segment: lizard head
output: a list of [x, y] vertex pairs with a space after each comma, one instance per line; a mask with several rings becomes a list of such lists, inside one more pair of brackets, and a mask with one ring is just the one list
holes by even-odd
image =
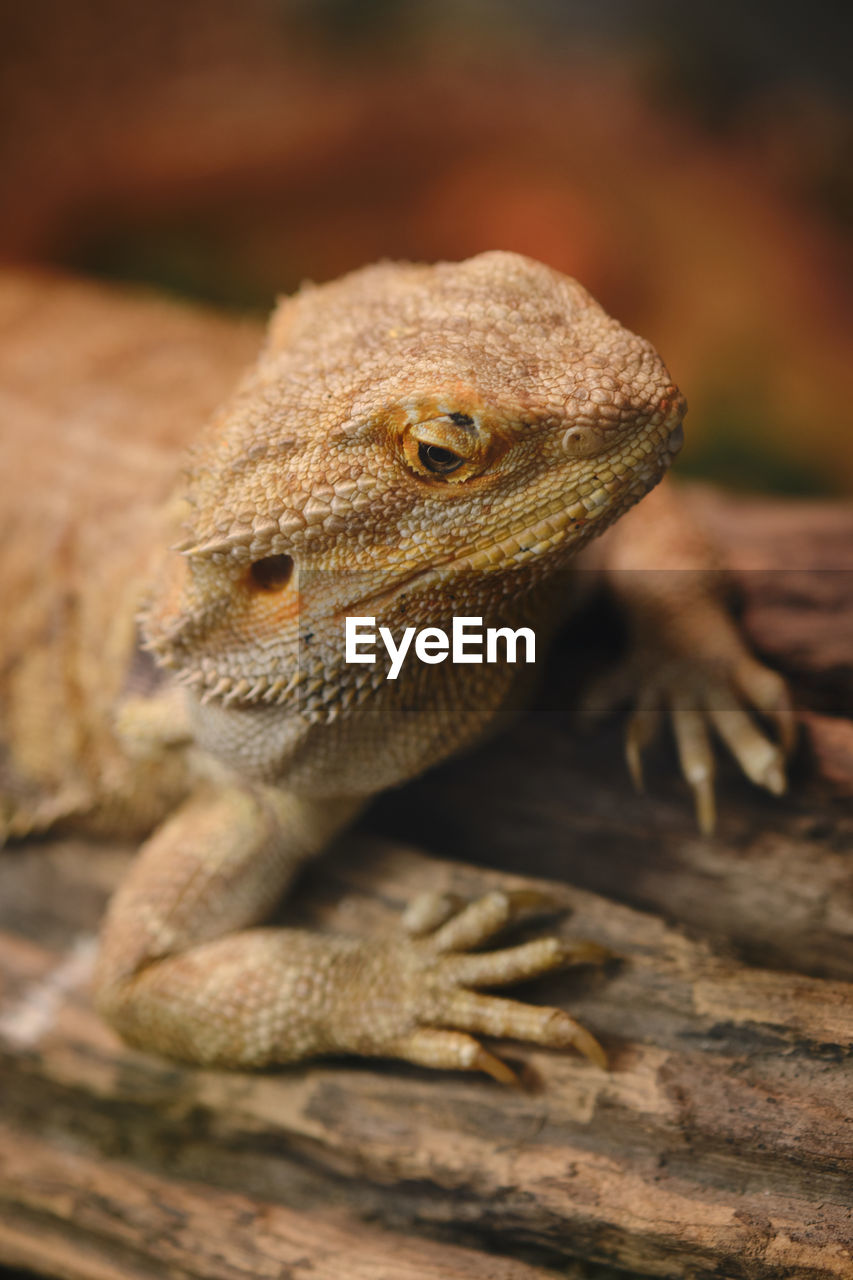
[[370, 614], [435, 624], [440, 582], [457, 575], [469, 585], [456, 612], [471, 612], [470, 583], [481, 593], [519, 594], [557, 569], [659, 481], [679, 446], [684, 402], [654, 348], [609, 317], [580, 284], [541, 264], [509, 252], [487, 252], [460, 264], [377, 264], [325, 285], [307, 287], [278, 306], [258, 362], [206, 434], [191, 460], [186, 491], [189, 539], [164, 573], [144, 622], [149, 645], [162, 662], [177, 668], [207, 697], [240, 703], [286, 698], [300, 638], [342, 623], [345, 614]]

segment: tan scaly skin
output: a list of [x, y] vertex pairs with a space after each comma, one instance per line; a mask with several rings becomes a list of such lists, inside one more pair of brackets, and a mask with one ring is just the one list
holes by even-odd
[[[516, 254], [493, 252], [453, 265], [380, 264], [282, 302], [259, 360], [193, 450], [185, 479], [165, 511], [127, 501], [90, 580], [81, 573], [62, 616], [34, 590], [15, 641], [28, 658], [8, 666], [2, 693], [8, 713], [5, 810], [10, 835], [60, 824], [99, 831], [152, 829], [105, 922], [97, 982], [99, 1008], [130, 1043], [186, 1060], [245, 1069], [337, 1052], [394, 1057], [433, 1067], [483, 1070], [506, 1082], [513, 1074], [475, 1039], [481, 1033], [578, 1050], [603, 1065], [601, 1047], [565, 1012], [482, 995], [475, 988], [505, 985], [600, 954], [550, 937], [496, 951], [473, 951], [535, 904], [528, 895], [495, 894], [463, 908], [419, 902], [408, 915], [409, 934], [392, 941], [322, 936], [292, 929], [260, 928], [303, 862], [323, 849], [377, 791], [408, 779], [494, 730], [523, 702], [530, 669], [522, 665], [423, 664], [411, 656], [392, 682], [380, 646], [374, 665], [344, 662], [344, 618], [371, 614], [397, 637], [406, 626], [450, 628], [453, 615], [481, 617], [485, 626], [532, 626], [542, 647], [571, 606], [574, 558], [661, 479], [680, 444], [684, 401], [652, 347], [611, 320], [579, 284]], [[706, 550], [686, 533], [663, 489], [615, 530], [607, 556], [638, 632], [640, 656], [609, 689], [589, 697], [600, 708], [622, 694], [638, 696], [627, 748], [634, 775], [657, 712], [668, 707], [703, 827], [714, 817], [708, 725], [720, 731], [750, 777], [777, 792], [783, 787], [782, 752], [756, 727], [747, 705], [775, 719], [786, 743], [792, 722], [782, 681], [750, 657], [714, 595]], [[50, 554], [80, 562], [104, 534], [79, 512], [70, 551], [59, 535]], [[54, 699], [50, 664], [59, 652], [70, 677]], [[141, 603], [145, 654], [135, 647], [132, 620]], [[648, 563], [690, 575], [634, 573]], [[33, 637], [45, 633], [47, 658]]]

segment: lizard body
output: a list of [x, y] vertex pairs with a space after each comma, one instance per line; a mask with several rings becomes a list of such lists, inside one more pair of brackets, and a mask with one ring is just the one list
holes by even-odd
[[[97, 979], [99, 1007], [130, 1042], [180, 1057], [219, 1065], [258, 1066], [338, 1051], [395, 1056], [428, 1065], [509, 1073], [474, 1037], [489, 1033], [578, 1048], [601, 1062], [597, 1043], [565, 1013], [480, 995], [474, 987], [505, 984], [594, 954], [547, 938], [491, 953], [469, 953], [531, 904], [497, 894], [453, 914], [432, 905], [414, 910], [413, 937], [393, 941], [321, 937], [297, 930], [258, 928], [302, 864], [354, 818], [369, 798], [493, 732], [523, 701], [528, 672], [521, 666], [411, 662], [390, 682], [384, 661], [355, 665], [344, 662], [344, 618], [367, 614], [396, 634], [407, 626], [450, 628], [454, 616], [475, 616], [496, 627], [530, 626], [546, 641], [571, 603], [571, 569], [582, 549], [656, 485], [680, 445], [684, 401], [653, 348], [611, 319], [579, 284], [516, 254], [487, 253], [461, 264], [380, 264], [285, 300], [274, 315], [262, 354], [193, 446], [185, 477], [170, 493], [176, 456], [188, 441], [179, 423], [169, 439], [136, 441], [85, 422], [55, 447], [56, 475], [40, 457], [36, 500], [7, 504], [16, 521], [3, 540], [2, 578], [24, 602], [5, 638], [0, 695], [4, 712], [3, 803], [11, 836], [63, 823], [97, 831], [153, 831], [109, 910]], [[781, 681], [749, 657], [709, 590], [700, 585], [685, 618], [664, 581], [632, 603], [657, 670], [656, 700], [670, 700], [682, 761], [709, 824], [708, 688], [727, 679], [786, 732], [789, 717]], [[645, 504], [656, 517], [611, 547], [627, 599], [636, 594], [638, 548], [654, 561], [665, 533], [670, 565], [702, 566], [704, 551], [671, 531], [672, 503], [656, 495]], [[751, 777], [777, 791], [784, 783], [780, 753], [740, 710], [726, 739]], [[646, 733], [635, 716], [628, 750], [635, 769]], [[141, 605], [142, 648], [133, 621]]]

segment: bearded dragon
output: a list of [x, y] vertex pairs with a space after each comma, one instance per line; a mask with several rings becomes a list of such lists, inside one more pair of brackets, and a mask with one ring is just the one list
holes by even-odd
[[[406, 627], [446, 629], [461, 615], [497, 628], [531, 628], [543, 648], [569, 610], [588, 545], [658, 484], [681, 445], [685, 402], [653, 347], [612, 320], [577, 282], [520, 255], [490, 251], [463, 263], [374, 265], [280, 302], [258, 360], [194, 445], [180, 477], [181, 426], [142, 463], [130, 440], [99, 446], [110, 403], [69, 411], [61, 483], [50, 481], [50, 448], [39, 455], [41, 491], [6, 471], [6, 508], [13, 518], [0, 551], [6, 598], [22, 601], [4, 631], [0, 691], [5, 724], [0, 784], [7, 836], [55, 828], [147, 836], [105, 920], [95, 988], [99, 1009], [130, 1044], [196, 1063], [249, 1069], [337, 1053], [390, 1057], [431, 1067], [479, 1070], [510, 1081], [511, 1069], [478, 1041], [481, 1034], [579, 1050], [603, 1065], [600, 1045], [569, 1014], [481, 993], [578, 961], [596, 959], [596, 949], [547, 937], [491, 951], [482, 945], [534, 904], [530, 895], [494, 893], [472, 904], [419, 901], [408, 914], [409, 934], [392, 940], [331, 936], [262, 925], [301, 867], [353, 821], [369, 799], [492, 733], [523, 705], [532, 671], [520, 663], [407, 662], [393, 681], [380, 651], [372, 664], [345, 661], [345, 619], [369, 616], [397, 638]], [[634, 623], [637, 653], [597, 702], [634, 690], [626, 752], [635, 776], [659, 711], [668, 710], [702, 827], [714, 822], [710, 726], [716, 727], [753, 781], [779, 792], [792, 720], [783, 681], [751, 657], [716, 596], [707, 551], [663, 486], [610, 534], [605, 562]], [[171, 469], [178, 479], [166, 504], [151, 497]], [[756, 710], [778, 724], [781, 747], [751, 716]]]

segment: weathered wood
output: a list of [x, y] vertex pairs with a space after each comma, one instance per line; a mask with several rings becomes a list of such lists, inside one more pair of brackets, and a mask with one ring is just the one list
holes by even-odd
[[[407, 1229], [449, 1227], [458, 1239], [534, 1244], [550, 1258], [578, 1254], [656, 1276], [723, 1269], [728, 1276], [846, 1276], [853, 1262], [851, 1073], [844, 1047], [853, 1041], [853, 989], [841, 984], [740, 967], [653, 917], [564, 886], [554, 886], [555, 900], [575, 910], [563, 927], [567, 935], [593, 937], [623, 957], [610, 973], [589, 972], [539, 984], [535, 996], [564, 1002], [601, 1036], [612, 1057], [609, 1075], [573, 1057], [504, 1048], [526, 1062], [528, 1090], [517, 1093], [462, 1076], [438, 1077], [385, 1065], [319, 1064], [261, 1077], [188, 1070], [122, 1048], [96, 1018], [86, 1001], [85, 978], [91, 951], [91, 901], [82, 913], [64, 909], [86, 856], [78, 844], [30, 849], [27, 861], [49, 860], [58, 922], [74, 916], [75, 942], [59, 953], [3, 934], [4, 1119], [38, 1132], [48, 1115], [52, 1140], [122, 1157], [143, 1169], [164, 1170], [315, 1212], [334, 1194], [357, 1211]], [[399, 906], [426, 886], [470, 894], [511, 878], [435, 861], [369, 840], [360, 849], [350, 841], [314, 871], [299, 902], [298, 919], [344, 930], [394, 928]], [[15, 881], [25, 862], [9, 858], [5, 870], [6, 904], [19, 897]]]
[[[570, 725], [573, 696], [600, 660], [604, 618], [594, 610], [556, 649], [537, 708], [500, 740], [379, 802], [361, 828], [308, 874], [287, 918], [351, 932], [390, 930], [408, 898], [428, 886], [470, 894], [515, 881], [512, 869], [552, 880], [555, 901], [572, 912], [554, 925], [568, 936], [595, 938], [620, 956], [605, 971], [584, 970], [531, 985], [529, 997], [569, 1007], [601, 1037], [612, 1058], [607, 1075], [573, 1057], [502, 1046], [511, 1059], [526, 1064], [521, 1092], [460, 1075], [439, 1076], [393, 1064], [334, 1062], [253, 1077], [185, 1069], [123, 1048], [92, 1012], [86, 992], [97, 920], [132, 851], [75, 841], [35, 842], [0, 857], [0, 1155], [0, 1261], [60, 1277], [294, 1275], [528, 1276], [566, 1273], [576, 1258], [634, 1275], [818, 1278], [853, 1275], [853, 890], [851, 884], [853, 761], [853, 515], [839, 507], [761, 502], [697, 491], [693, 504], [726, 546], [753, 642], [791, 678], [805, 727], [788, 798], [776, 802], [721, 767], [719, 833], [701, 838], [666, 749], [651, 753], [647, 796], [634, 796], [623, 772], [618, 724], [579, 738]], [[97, 391], [143, 430], [147, 404], [169, 434], [189, 431], [208, 406], [193, 390], [208, 363], [223, 381], [235, 373], [248, 336], [236, 327], [230, 356], [228, 323], [74, 286], [19, 280], [5, 296], [13, 341], [2, 375], [14, 409], [48, 437], [51, 421]], [[43, 353], [46, 332], [58, 348], [63, 329], [71, 336], [58, 374]], [[411, 845], [506, 869], [488, 871], [422, 856]]]
[[370, 1228], [342, 1211], [296, 1211], [257, 1197], [253, 1198], [147, 1172], [118, 1161], [92, 1157], [25, 1132], [0, 1128], [0, 1257], [69, 1280], [146, 1280], [167, 1275], [188, 1280], [238, 1280], [245, 1276], [321, 1280], [379, 1280], [392, 1276], [401, 1280], [548, 1280], [546, 1270], [454, 1246]]

